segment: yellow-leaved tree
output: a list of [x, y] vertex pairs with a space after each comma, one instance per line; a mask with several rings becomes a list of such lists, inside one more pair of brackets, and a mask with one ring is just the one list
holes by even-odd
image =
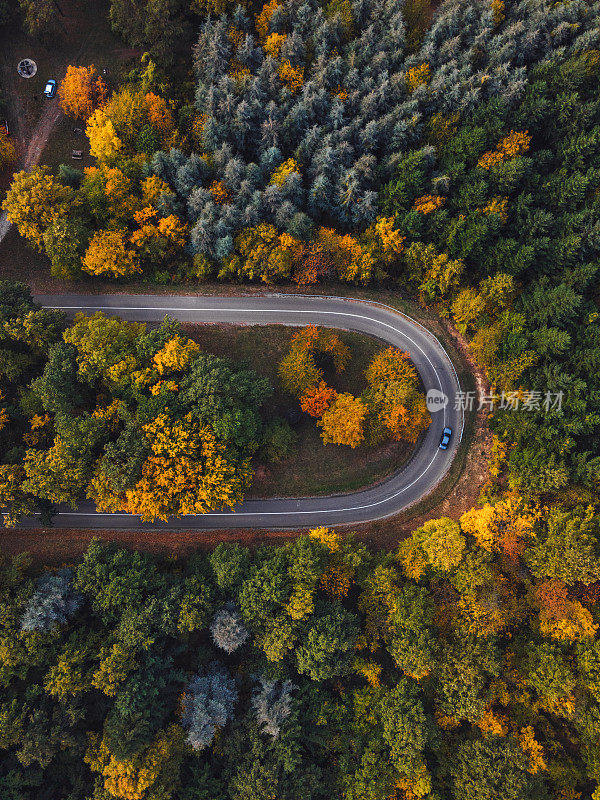
[[30, 171], [20, 171], [14, 177], [2, 206], [7, 213], [8, 219], [17, 226], [19, 233], [29, 241], [37, 250], [42, 251], [44, 247], [44, 233], [56, 219], [68, 217], [76, 204], [75, 194], [71, 188], [62, 184], [51, 175], [49, 168], [36, 166]]
[[127, 231], [119, 230], [100, 230], [94, 234], [83, 259], [82, 266], [84, 271], [96, 276], [107, 275], [114, 277], [128, 277], [141, 271], [138, 254], [127, 246], [128, 236]]
[[109, 161], [119, 154], [132, 155], [138, 152], [150, 153], [162, 147], [167, 149], [174, 144], [175, 127], [172, 113], [165, 100], [152, 92], [146, 92], [128, 85], [113, 94], [107, 102], [90, 117], [86, 131], [90, 142], [91, 153], [100, 161]]
[[403, 255], [410, 279], [418, 287], [421, 300], [426, 303], [445, 298], [458, 284], [464, 269], [464, 263], [459, 259], [450, 259], [447, 254], [438, 252], [434, 245], [421, 242], [413, 242]]
[[364, 439], [364, 425], [367, 409], [362, 400], [348, 393], [343, 393], [338, 395], [316, 424], [323, 429], [321, 436], [324, 444], [333, 443], [331, 444], [347, 445], [355, 449]]
[[0, 464], [0, 507], [5, 508], [4, 523], [6, 527], [12, 527], [16, 525], [21, 516], [31, 513], [34, 506], [33, 497], [24, 490], [23, 485], [26, 475], [22, 466], [14, 464]]
[[171, 515], [198, 514], [233, 505], [242, 499], [244, 490], [251, 481], [252, 473], [249, 458], [237, 465], [230, 459], [223, 444], [218, 442], [212, 432], [203, 427], [189, 414], [179, 420], [173, 420], [164, 412], [153, 421], [143, 426], [143, 432], [147, 440], [150, 452], [142, 467], [142, 476], [133, 488], [120, 492], [113, 489], [107, 476], [102, 473], [100, 461], [90, 485], [89, 496], [96, 501], [98, 508], [109, 511], [123, 510], [129, 513], [138, 514], [146, 521], [158, 519], [167, 520]]
[[235, 253], [225, 265], [219, 277], [234, 276], [252, 280], [259, 279], [268, 283], [289, 278], [301, 243], [288, 234], [280, 234], [274, 226], [266, 223], [262, 223], [257, 226], [243, 229], [235, 239]]
[[326, 353], [331, 357], [335, 369], [338, 374], [344, 370], [350, 358], [350, 353], [349, 349], [339, 336], [329, 329], [320, 329], [312, 325], [308, 325], [295, 334], [290, 343], [290, 349], [279, 364], [279, 376], [284, 389], [299, 398], [319, 385], [323, 377], [322, 371], [317, 365], [314, 357], [316, 353]]
[[106, 316], [97, 311], [94, 315], [88, 316], [82, 313], [77, 314], [73, 325], [66, 330], [63, 335], [64, 340], [76, 348], [79, 374], [84, 381], [92, 383], [101, 378], [111, 389], [115, 382], [121, 383], [121, 376], [131, 377], [133, 372], [138, 366], [136, 346], [140, 336], [144, 334], [146, 329], [144, 323], [134, 323]]
[[167, 373], [184, 370], [190, 362], [200, 354], [200, 348], [198, 344], [190, 339], [185, 340], [178, 335], [168, 341], [158, 353], [156, 353], [153, 359], [154, 364], [160, 375]]
[[412, 537], [406, 540], [400, 545], [399, 556], [401, 563], [408, 565], [415, 560], [411, 550], [418, 549], [422, 552], [427, 562], [434, 570], [444, 573], [456, 567], [461, 562], [466, 546], [466, 539], [461, 530], [459, 523], [447, 517], [429, 520], [412, 533]]
[[401, 253], [403, 252], [405, 239], [395, 227], [395, 221], [393, 217], [378, 217], [375, 223], [365, 232], [367, 236], [372, 235], [375, 241], [374, 255], [386, 264], [390, 264], [397, 260]]
[[88, 205], [99, 226], [113, 229], [124, 228], [133, 222], [134, 216], [142, 207], [142, 201], [137, 195], [136, 189], [133, 179], [120, 168], [101, 163], [99, 167], [90, 167], [85, 169], [81, 189]]
[[142, 800], [148, 796], [148, 791], [156, 792], [155, 797], [163, 796], [167, 787], [171, 787], [177, 777], [181, 760], [185, 751], [184, 741], [185, 737], [184, 731], [179, 725], [173, 724], [166, 730], [159, 731], [149, 746], [127, 758], [118, 758], [111, 752], [105, 736], [101, 739], [95, 734], [89, 734], [90, 743], [84, 759], [92, 771], [100, 773], [103, 787], [108, 796], [121, 800]]
[[71, 446], [57, 435], [51, 448], [47, 451], [35, 449], [30, 449], [25, 452], [24, 466], [26, 477], [22, 485], [24, 491], [33, 496], [48, 500], [53, 503], [73, 503], [77, 501], [83, 492], [89, 479], [88, 468], [84, 455]]
[[527, 544], [534, 536], [534, 525], [539, 515], [535, 509], [529, 508], [523, 498], [517, 492], [511, 492], [493, 505], [488, 503], [484, 504], [481, 508], [473, 508], [461, 516], [460, 521], [461, 527], [464, 532], [473, 536], [480, 547], [492, 552], [501, 552], [510, 557], [514, 558], [523, 552]]
[[[300, 169], [298, 163], [294, 158], [290, 158], [281, 164], [271, 175], [270, 183], [281, 187], [285, 184], [288, 177], [294, 173], [300, 174]], [[272, 34], [269, 40], [274, 36], [280, 36], [277, 34]]]
[[97, 109], [90, 117], [86, 129], [86, 133], [90, 143], [90, 153], [101, 162], [107, 162], [119, 155], [123, 149], [123, 144], [117, 133], [114, 125], [104, 109]]
[[279, 375], [283, 388], [294, 396], [301, 397], [321, 383], [322, 371], [316, 366], [310, 350], [292, 347], [282, 360], [279, 366]]

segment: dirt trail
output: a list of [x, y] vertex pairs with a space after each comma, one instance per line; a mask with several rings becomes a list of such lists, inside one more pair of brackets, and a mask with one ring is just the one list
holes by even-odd
[[[14, 68], [14, 54], [9, 50], [2, 56], [0, 71], [3, 87], [11, 112], [11, 137], [16, 140], [19, 153], [19, 158], [15, 166], [15, 172], [24, 169], [28, 170], [39, 163], [44, 149], [55, 126], [62, 114], [57, 96], [46, 102], [45, 108], [31, 130], [27, 131], [28, 126], [22, 101], [19, 92], [19, 79]], [[5, 212], [0, 212], [0, 244], [13, 225], [8, 220]]]
[[58, 97], [54, 97], [48, 104], [39, 119], [33, 131], [22, 162], [21, 168], [28, 170], [39, 162], [43, 151], [55, 125], [62, 114], [58, 101]]
[[[54, 97], [48, 104], [35, 126], [33, 130], [25, 151], [21, 159], [17, 163], [15, 170], [24, 169], [28, 170], [37, 165], [48, 140], [56, 124], [62, 113], [58, 104], [58, 98]], [[6, 212], [2, 212], [0, 216], [0, 244], [10, 229], [12, 224], [8, 220], [6, 216]]]
[[8, 220], [5, 212], [1, 212], [0, 217], [0, 243], [2, 241], [10, 229], [11, 228], [11, 224]]

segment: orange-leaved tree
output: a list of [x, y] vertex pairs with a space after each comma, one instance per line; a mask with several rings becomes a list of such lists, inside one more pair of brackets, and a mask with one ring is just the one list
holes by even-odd
[[305, 349], [314, 353], [327, 353], [332, 359], [335, 370], [338, 373], [342, 372], [347, 365], [350, 359], [350, 351], [348, 347], [334, 331], [330, 329], [317, 328], [315, 325], [307, 325], [292, 338], [291, 347]]
[[375, 356], [365, 373], [369, 387], [363, 396], [373, 419], [375, 431], [379, 428], [380, 433], [375, 438], [382, 438], [386, 434], [397, 440], [403, 439], [414, 443], [422, 431], [429, 425], [431, 418], [427, 410], [424, 396], [419, 390], [416, 370], [407, 354], [393, 347], [389, 347]]
[[556, 579], [543, 581], [532, 588], [530, 593], [532, 606], [539, 608], [539, 616], [538, 621], [540, 633], [545, 637], [550, 637], [565, 642], [581, 641], [594, 638], [598, 630], [598, 626], [594, 621], [590, 611], [577, 600], [569, 600], [567, 586], [563, 581]]
[[300, 402], [302, 411], [314, 417], [320, 418], [329, 407], [331, 402], [335, 400], [338, 394], [336, 390], [328, 386], [324, 381], [320, 381], [319, 385], [308, 388], [301, 398]]
[[499, 142], [495, 150], [486, 152], [479, 159], [478, 166], [484, 169], [489, 169], [506, 160], [524, 155], [528, 150], [532, 138], [527, 131], [512, 131]]
[[187, 240], [187, 225], [172, 214], [165, 217], [159, 217], [157, 210], [151, 207], [147, 207], [134, 214], [134, 219], [141, 226], [131, 234], [130, 241], [136, 248], [141, 258], [152, 264], [156, 264], [173, 262], [178, 257], [183, 257], [185, 247]]
[[85, 121], [92, 115], [93, 111], [104, 103], [107, 97], [107, 86], [97, 72], [94, 66], [83, 67], [68, 66], [66, 75], [60, 85], [59, 91], [60, 105], [66, 115], [76, 119], [81, 119]]
[[341, 372], [346, 366], [350, 357], [349, 349], [336, 333], [331, 330], [318, 328], [313, 325], [308, 325], [302, 329], [292, 338], [289, 351], [279, 364], [279, 375], [284, 389], [299, 398], [306, 394], [308, 390], [317, 387], [323, 379], [322, 371], [315, 362], [315, 354], [320, 353], [330, 355], [334, 368], [337, 373]]
[[322, 277], [333, 274], [336, 268], [336, 263], [334, 255], [328, 250], [324, 248], [319, 240], [312, 240], [308, 242], [302, 242], [296, 254], [294, 266], [293, 279], [298, 285], [308, 285], [316, 282]]
[[356, 238], [348, 234], [340, 235], [335, 230], [327, 228], [320, 228], [316, 236], [320, 247], [329, 254], [335, 265], [339, 278], [344, 281], [367, 284], [371, 277], [376, 259], [369, 244], [364, 245]]
[[262, 9], [255, 19], [255, 24], [256, 30], [261, 40], [266, 40], [269, 34], [270, 20], [274, 12], [281, 4], [278, 0], [267, 0], [269, 1], [263, 5]]

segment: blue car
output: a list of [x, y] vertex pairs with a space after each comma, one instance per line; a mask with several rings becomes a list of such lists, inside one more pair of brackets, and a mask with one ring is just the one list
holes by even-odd
[[44, 90], [44, 95], [48, 98], [53, 98], [56, 93], [57, 85], [56, 81], [53, 79], [49, 79], [46, 84]]
[[452, 434], [452, 429], [446, 426], [443, 431], [439, 446], [443, 450], [447, 450]]

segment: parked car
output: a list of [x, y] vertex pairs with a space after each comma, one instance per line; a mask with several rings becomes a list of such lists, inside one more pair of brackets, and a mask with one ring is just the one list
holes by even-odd
[[1, 121], [0, 119], [0, 131], [4, 133], [4, 134], [8, 136], [9, 134], [9, 127], [8, 122], [6, 119], [2, 119]]
[[447, 450], [452, 434], [452, 429], [446, 426], [443, 431], [439, 446], [443, 450]]
[[49, 79], [46, 83], [44, 90], [44, 95], [48, 98], [52, 98], [56, 94], [57, 84], [55, 79]]

